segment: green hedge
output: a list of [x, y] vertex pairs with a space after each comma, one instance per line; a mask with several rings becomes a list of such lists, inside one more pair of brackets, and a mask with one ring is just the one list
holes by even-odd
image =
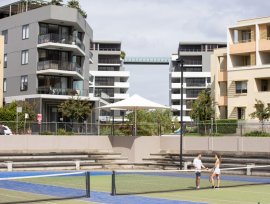
[[[213, 132], [215, 133], [217, 129], [217, 132], [219, 134], [232, 134], [236, 133], [237, 125], [237, 120], [229, 119], [223, 119], [221, 120], [217, 120], [213, 122]], [[211, 121], [205, 121], [204, 123], [200, 123], [199, 126], [199, 133], [202, 134], [209, 134], [209, 132], [208, 132], [211, 128]], [[206, 130], [207, 132], [204, 131]]]

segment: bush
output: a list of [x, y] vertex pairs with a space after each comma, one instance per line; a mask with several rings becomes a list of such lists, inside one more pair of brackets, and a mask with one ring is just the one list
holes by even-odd
[[[219, 133], [219, 135], [224, 134], [232, 134], [236, 133], [237, 126], [237, 120], [229, 119], [223, 119], [221, 120], [217, 120], [213, 122], [213, 132], [216, 132], [217, 129], [217, 133], [215, 133], [216, 137]], [[199, 133], [204, 135], [205, 134], [210, 134], [209, 130], [211, 129], [211, 121], [206, 121], [199, 124]]]
[[43, 131], [45, 132], [41, 132], [40, 135], [53, 135], [53, 133], [49, 131]]
[[72, 135], [75, 133], [70, 132], [66, 132], [66, 130], [61, 128], [59, 128], [57, 132], [57, 135]]
[[244, 136], [254, 136], [257, 137], [255, 136], [262, 137], [269, 137], [270, 135], [270, 134], [265, 132], [259, 131], [250, 131], [252, 132], [245, 133]]

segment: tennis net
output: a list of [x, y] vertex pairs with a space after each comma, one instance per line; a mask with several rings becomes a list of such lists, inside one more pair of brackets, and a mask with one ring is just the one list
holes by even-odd
[[[112, 172], [112, 182], [111, 195], [122, 195], [141, 194], [169, 192], [180, 191], [187, 191], [196, 189], [195, 184], [195, 170], [117, 170]], [[261, 185], [266, 185], [270, 184], [270, 178], [263, 176], [247, 176], [247, 174], [257, 171], [268, 170], [270, 169], [270, 165], [265, 166], [249, 166], [233, 168], [225, 168], [221, 169], [221, 188], [236, 187], [246, 186]], [[210, 170], [206, 170], [201, 172], [201, 176], [200, 189], [212, 189], [212, 186], [210, 182], [210, 176], [213, 172]], [[242, 172], [242, 173], [246, 175], [238, 175]]]
[[47, 202], [54, 200], [76, 199], [86, 197], [90, 197], [90, 172], [68, 172], [66, 173], [49, 173], [38, 175], [29, 176], [15, 177], [0, 178], [0, 204], [32, 203]]

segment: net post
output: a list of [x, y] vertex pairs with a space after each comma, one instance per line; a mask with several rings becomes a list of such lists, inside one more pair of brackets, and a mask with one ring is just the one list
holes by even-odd
[[115, 171], [112, 171], [112, 182], [111, 195], [114, 196], [116, 195], [116, 191], [115, 180]]
[[247, 176], [251, 176], [252, 174], [252, 170], [251, 169], [256, 166], [255, 165], [254, 163], [250, 163], [248, 164], [247, 165], [246, 174]]
[[90, 172], [86, 171], [88, 172], [85, 172], [86, 182], [86, 197], [89, 198], [90, 198]]

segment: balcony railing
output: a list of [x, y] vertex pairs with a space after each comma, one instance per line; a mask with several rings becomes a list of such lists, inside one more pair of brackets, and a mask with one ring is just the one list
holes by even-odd
[[95, 85], [98, 86], [114, 86], [114, 82], [97, 82], [96, 80]]
[[100, 59], [99, 58], [98, 63], [107, 64], [121, 64], [121, 60], [119, 59], [120, 60], [116, 59]]
[[204, 83], [186, 83], [186, 86], [189, 87], [204, 87], [207, 85]]
[[81, 48], [84, 52], [85, 48], [85, 46], [84, 45], [80, 39], [72, 36], [71, 35], [67, 36], [62, 36], [58, 34], [50, 33], [47, 34], [39, 35], [38, 40], [38, 44], [49, 43], [49, 42], [56, 43], [68, 44], [72, 45], [74, 44]]
[[44, 61], [38, 62], [37, 67], [37, 69], [38, 71], [43, 70], [53, 69], [57, 70], [70, 71], [75, 71], [79, 73], [81, 75], [83, 75], [82, 70], [82, 68], [76, 63], [63, 61], [51, 60], [46, 60], [48, 61]]
[[99, 48], [99, 51], [119, 51], [122, 49], [118, 48]]
[[88, 95], [88, 91], [86, 90], [67, 89], [50, 87], [51, 86], [44, 86], [46, 87], [42, 86], [44, 87], [38, 87], [37, 89], [37, 93], [39, 94], [43, 94], [60, 95], [64, 95], [77, 96], [75, 95], [82, 96], [86, 96]]
[[184, 59], [184, 65], [202, 65], [202, 61], [200, 60], [192, 60]]

